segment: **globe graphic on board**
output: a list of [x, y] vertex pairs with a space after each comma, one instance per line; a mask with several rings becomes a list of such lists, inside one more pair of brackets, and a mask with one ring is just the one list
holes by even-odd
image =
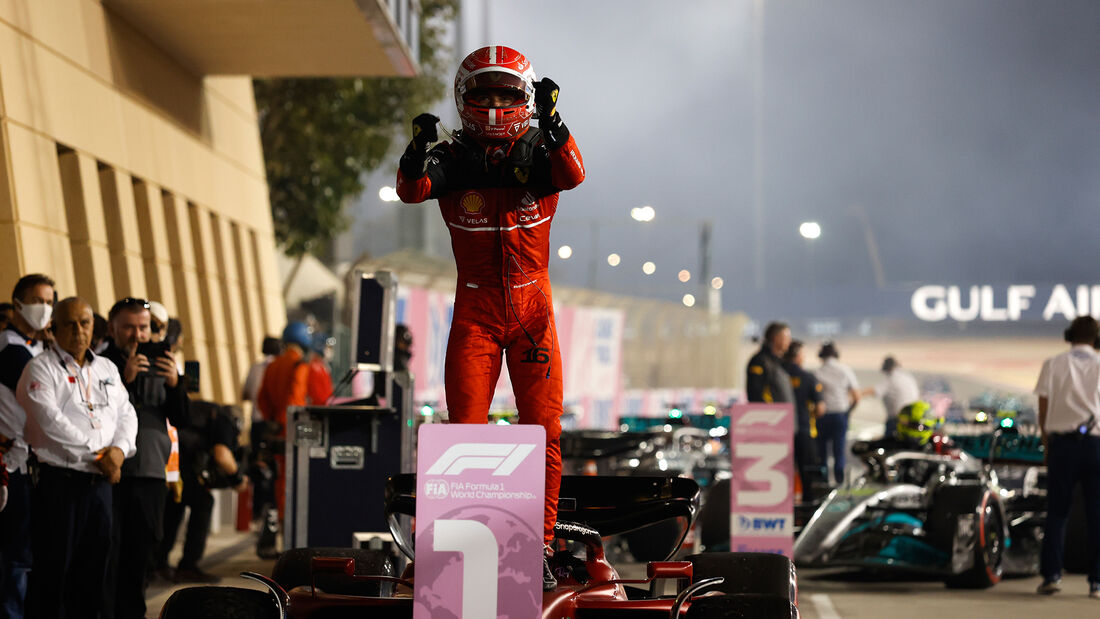
[[[499, 535], [499, 531], [511, 531], [507, 539], [498, 539], [498, 619], [535, 619], [541, 615], [541, 537], [516, 515], [500, 508], [485, 506], [468, 506], [438, 516], [436, 520], [468, 520], [482, 523]], [[463, 565], [461, 553], [453, 552], [438, 553], [445, 559], [430, 567], [424, 564], [423, 557], [434, 545], [434, 523], [417, 537], [417, 561], [415, 577], [416, 606], [426, 609], [431, 619], [460, 619]]]

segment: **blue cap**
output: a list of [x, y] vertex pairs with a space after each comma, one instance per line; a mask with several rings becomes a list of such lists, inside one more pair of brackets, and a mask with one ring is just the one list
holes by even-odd
[[282, 333], [282, 338], [283, 342], [297, 345], [304, 350], [310, 350], [313, 340], [312, 331], [309, 326], [302, 322], [289, 322]]

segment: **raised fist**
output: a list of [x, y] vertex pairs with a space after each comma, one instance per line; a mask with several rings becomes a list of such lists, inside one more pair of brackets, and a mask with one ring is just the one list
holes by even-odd
[[552, 116], [556, 113], [556, 104], [558, 99], [560, 88], [554, 81], [547, 77], [543, 77], [542, 79], [535, 83], [535, 94], [536, 112], [539, 118], [548, 118]]
[[415, 143], [422, 148], [439, 140], [436, 125], [440, 119], [432, 114], [427, 113], [423, 113], [412, 119], [412, 138]]

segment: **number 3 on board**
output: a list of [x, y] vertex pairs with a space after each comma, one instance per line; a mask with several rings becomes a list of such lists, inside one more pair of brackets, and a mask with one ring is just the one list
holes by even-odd
[[740, 443], [735, 446], [735, 457], [739, 459], [754, 460], [744, 472], [744, 481], [752, 484], [767, 483], [767, 489], [759, 490], [738, 490], [737, 503], [743, 506], [761, 507], [777, 505], [787, 497], [789, 480], [787, 475], [776, 469], [776, 465], [786, 458], [790, 449], [789, 445], [782, 443]]

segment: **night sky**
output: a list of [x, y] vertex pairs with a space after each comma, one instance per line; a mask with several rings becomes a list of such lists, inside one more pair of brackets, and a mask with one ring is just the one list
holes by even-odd
[[[792, 290], [865, 290], [872, 294], [877, 286], [859, 209], [864, 212], [878, 250], [886, 290], [910, 290], [920, 284], [1100, 283], [1100, 47], [1100, 2], [1089, 0], [939, 0], [721, 1], [561, 0], [553, 2], [487, 0], [467, 3], [464, 44], [468, 50], [490, 41], [518, 48], [530, 57], [539, 76], [548, 75], [561, 85], [559, 109], [584, 155], [588, 177], [583, 185], [562, 195], [552, 241], [574, 247], [572, 259], [552, 263], [555, 284], [586, 285], [595, 260], [597, 286], [613, 292], [651, 295], [676, 300], [696, 286], [676, 281], [680, 268], [698, 273], [700, 225], [713, 224], [712, 274], [724, 277], [724, 308], [788, 304]], [[761, 122], [763, 288], [754, 274], [754, 123]], [[629, 209], [646, 203], [657, 209], [657, 219], [648, 225], [630, 221]], [[799, 221], [819, 221], [823, 235], [811, 243], [797, 235]], [[754, 90], [754, 40], [762, 32], [761, 91]], [[613, 250], [623, 256], [622, 266], [610, 268], [604, 259]], [[658, 272], [646, 278], [640, 270], [643, 260], [655, 261]], [[757, 93], [762, 117], [754, 114]]]

